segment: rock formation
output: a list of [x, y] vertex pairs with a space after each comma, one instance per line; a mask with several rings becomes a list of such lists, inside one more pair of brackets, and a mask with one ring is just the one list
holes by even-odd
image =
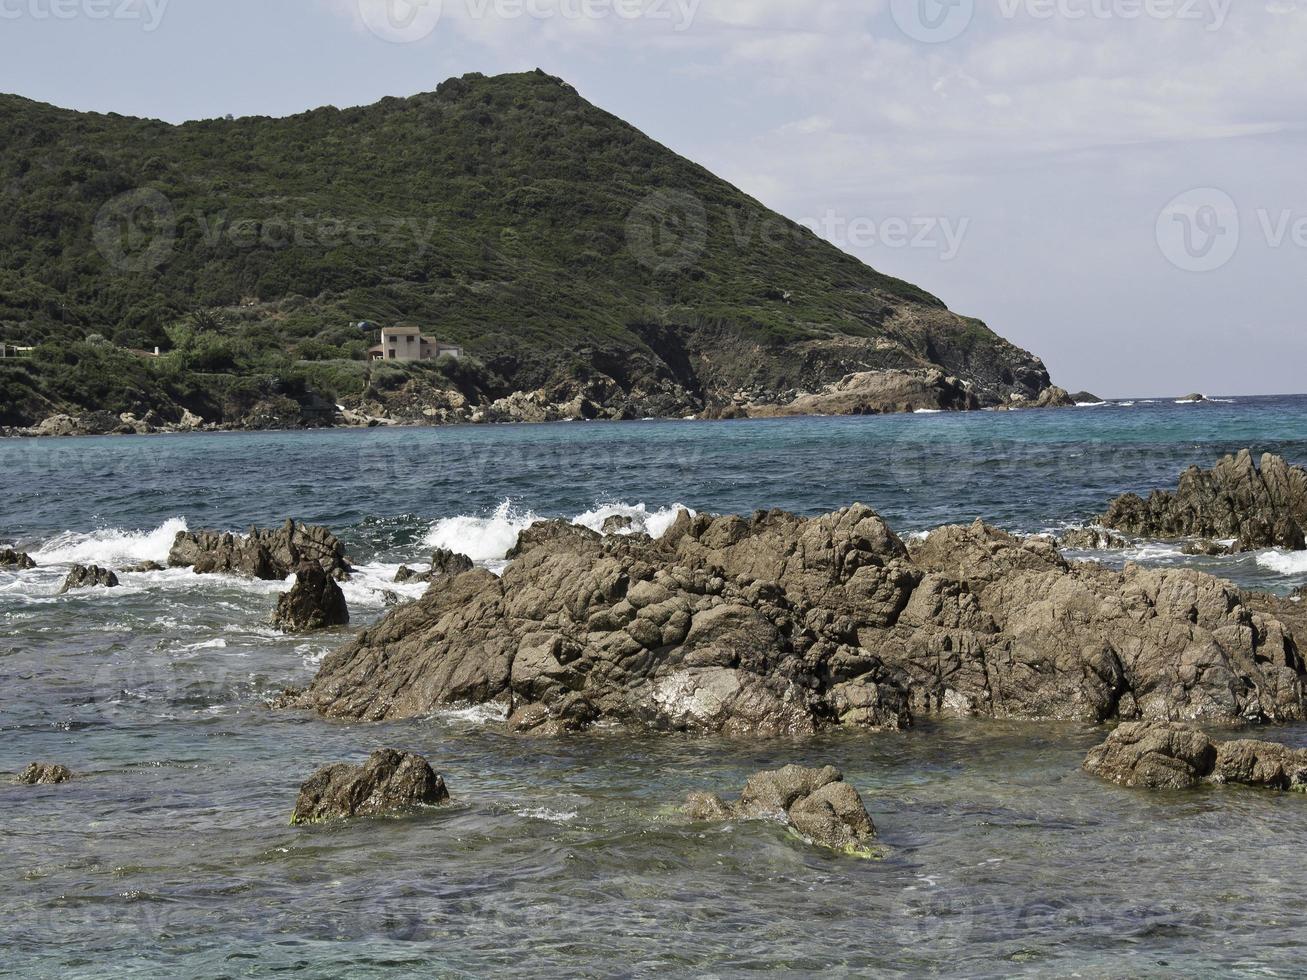
[[36, 562], [27, 554], [7, 547], [0, 550], [0, 568], [15, 568], [24, 570], [36, 567]]
[[366, 762], [359, 766], [339, 764], [322, 768], [302, 785], [291, 819], [292, 825], [310, 824], [327, 820], [395, 813], [420, 805], [437, 805], [448, 801], [449, 794], [443, 780], [421, 756], [389, 749], [383, 749], [372, 753]]
[[1077, 400], [1064, 389], [1056, 386], [1051, 386], [1042, 391], [1032, 406], [1036, 408], [1048, 408], [1075, 407]]
[[1084, 764], [1086, 770], [1102, 778], [1130, 787], [1182, 789], [1192, 787], [1202, 782], [1229, 783], [1283, 790], [1307, 791], [1307, 749], [1293, 749], [1277, 743], [1252, 740], [1215, 741], [1198, 729], [1177, 722], [1138, 722], [1124, 724], [1115, 730], [1104, 743], [1091, 750]]
[[350, 617], [344, 595], [339, 586], [317, 562], [305, 559], [296, 570], [296, 583], [292, 589], [279, 597], [274, 615], [274, 625], [286, 632], [304, 632], [348, 625]]
[[281, 528], [273, 530], [253, 528], [244, 536], [218, 531], [178, 532], [169, 555], [169, 566], [174, 567], [193, 567], [197, 574], [222, 573], [275, 581], [285, 579], [306, 560], [318, 563], [326, 573], [337, 579], [347, 579], [350, 571], [343, 544], [325, 527], [300, 524], [288, 519]]
[[77, 589], [97, 587], [113, 588], [119, 586], [119, 580], [114, 572], [97, 566], [74, 565], [62, 584], [58, 594], [62, 595]]
[[1077, 404], [1092, 405], [1096, 405], [1104, 403], [1104, 399], [1088, 391], [1079, 391], [1071, 395], [1072, 400]]
[[474, 563], [467, 555], [458, 554], [446, 549], [439, 549], [433, 553], [429, 569], [424, 572], [418, 572], [406, 566], [402, 566], [397, 573], [394, 582], [399, 583], [414, 581], [433, 582], [439, 579], [472, 570]]
[[875, 512], [860, 505], [809, 520], [774, 510], [748, 518], [682, 514], [664, 537], [599, 535], [563, 522], [546, 522], [524, 532], [502, 579], [483, 570], [467, 571], [392, 612], [328, 657], [300, 704], [332, 717], [377, 720], [423, 716], [441, 705], [495, 702], [509, 709], [512, 729], [543, 734], [580, 730], [601, 719], [659, 730], [762, 736], [803, 735], [831, 726], [897, 730], [932, 715], [1105, 720], [1116, 719], [1296, 720], [1306, 715], [1304, 664], [1290, 631], [1267, 605], [1258, 607], [1228, 584], [1195, 571], [1067, 563], [1049, 540], [1020, 540], [984, 524], [940, 529], [908, 549]]
[[[899, 370], [858, 372], [825, 386], [815, 393], [800, 394], [786, 404], [750, 403], [740, 407], [740, 414], [755, 418], [803, 415], [869, 415], [911, 412], [918, 410], [970, 410], [979, 408], [981, 403], [968, 384], [939, 370], [928, 369], [912, 371]], [[721, 409], [715, 417], [729, 417]]]
[[43, 763], [31, 763], [17, 778], [18, 783], [26, 785], [54, 785], [66, 782], [73, 778], [72, 772], [65, 766], [59, 764]]
[[1072, 528], [1061, 535], [1058, 542], [1059, 548], [1077, 550], [1121, 550], [1128, 547], [1128, 540], [1103, 528], [1096, 527]]
[[1133, 535], [1162, 538], [1195, 537], [1210, 539], [1233, 538], [1239, 551], [1273, 547], [1301, 550], [1307, 547], [1303, 529], [1307, 527], [1307, 471], [1287, 464], [1281, 457], [1264, 453], [1257, 466], [1250, 450], [1242, 450], [1236, 455], [1223, 457], [1210, 472], [1193, 466], [1181, 476], [1176, 492], [1156, 490], [1145, 500], [1135, 494], [1126, 494], [1113, 501], [1100, 521], [1101, 525]]
[[801, 835], [819, 845], [854, 853], [867, 854], [866, 843], [875, 837], [875, 827], [856, 789], [844, 781], [842, 773], [830, 766], [819, 770], [790, 765], [780, 770], [759, 773], [749, 778], [737, 803], [731, 805], [715, 795], [700, 793], [690, 794], [684, 810], [692, 820], [709, 821], [733, 819], [783, 819]]

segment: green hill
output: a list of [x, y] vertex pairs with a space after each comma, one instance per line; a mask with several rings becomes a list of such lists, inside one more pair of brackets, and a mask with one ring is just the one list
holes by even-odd
[[[0, 95], [0, 341], [38, 348], [30, 358], [0, 360], [0, 424], [30, 424], [57, 410], [196, 412], [214, 421], [233, 421], [263, 403], [375, 402], [385, 407], [388, 393], [458, 389], [473, 405], [519, 391], [579, 385], [634, 412], [675, 412], [728, 402], [741, 389], [760, 399], [782, 399], [860, 370], [935, 366], [972, 383], [982, 402], [1035, 394], [1049, 383], [1041, 362], [914, 286], [878, 273], [588, 102], [560, 80], [538, 73], [447, 80], [436, 92], [355, 109], [323, 108], [288, 118], [205, 120], [181, 125], [66, 110]], [[371, 338], [355, 322], [415, 322], [430, 336], [463, 344], [470, 356], [461, 364], [369, 367], [362, 358]]]

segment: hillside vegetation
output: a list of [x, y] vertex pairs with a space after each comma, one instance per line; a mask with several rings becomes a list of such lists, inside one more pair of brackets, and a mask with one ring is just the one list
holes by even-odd
[[[292, 117], [208, 120], [181, 125], [66, 110], [0, 95], [0, 341], [39, 348], [29, 359], [0, 361], [0, 424], [29, 424], [56, 410], [195, 412], [211, 420], [232, 421], [268, 401], [303, 406], [371, 398], [384, 405], [387, 390], [457, 389], [473, 403], [538, 388], [576, 383], [673, 411], [725, 403], [740, 389], [765, 399], [826, 383], [857, 370], [935, 366], [972, 382], [985, 401], [1036, 393], [1049, 382], [1041, 363], [913, 285], [880, 274], [584, 100], [561, 80], [538, 73], [447, 80], [436, 92], [355, 109], [323, 108]], [[355, 322], [415, 322], [429, 335], [463, 344], [470, 355], [462, 364], [372, 369], [361, 360], [371, 338]]]

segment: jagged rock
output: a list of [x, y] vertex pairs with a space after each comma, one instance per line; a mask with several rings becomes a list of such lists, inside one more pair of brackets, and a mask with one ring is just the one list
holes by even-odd
[[1125, 494], [1114, 501], [1100, 521], [1104, 526], [1134, 535], [1163, 538], [1197, 537], [1211, 539], [1235, 539], [1237, 551], [1276, 547], [1302, 551], [1307, 545], [1303, 530], [1307, 527], [1307, 471], [1287, 464], [1281, 457], [1264, 453], [1257, 467], [1249, 450], [1241, 450], [1237, 455], [1224, 457], [1210, 472], [1193, 466], [1182, 475], [1176, 492], [1154, 491], [1146, 501], [1135, 494]]
[[1050, 386], [1042, 391], [1031, 407], [1038, 408], [1048, 408], [1075, 407], [1076, 401], [1065, 389], [1055, 386]]
[[74, 565], [62, 584], [58, 594], [63, 595], [73, 590], [86, 588], [99, 587], [111, 588], [119, 586], [119, 580], [114, 572], [97, 566], [90, 566]]
[[605, 519], [601, 527], [601, 533], [606, 535], [615, 534], [630, 530], [633, 526], [633, 522], [631, 517], [623, 515], [612, 515]]
[[9, 548], [2, 548], [0, 552], [0, 568], [15, 568], [24, 570], [36, 567], [36, 563], [28, 554]]
[[296, 569], [296, 583], [292, 589], [279, 597], [274, 615], [274, 625], [286, 632], [304, 632], [348, 625], [350, 617], [344, 595], [339, 586], [316, 561], [306, 560]]
[[372, 753], [364, 765], [338, 764], [322, 768], [302, 785], [291, 819], [293, 826], [328, 820], [396, 813], [421, 805], [436, 805], [449, 801], [449, 794], [443, 780], [421, 756], [389, 749], [383, 749]]
[[762, 772], [749, 778], [737, 803], [732, 805], [713, 795], [702, 793], [690, 794], [684, 810], [695, 821], [716, 821], [730, 819], [784, 819], [799, 833], [818, 845], [853, 852], [864, 852], [866, 842], [875, 837], [875, 826], [855, 788], [843, 781], [843, 776], [836, 768], [810, 769], [790, 765], [776, 771]]
[[1129, 542], [1123, 537], [1102, 528], [1088, 527], [1071, 529], [1063, 533], [1059, 540], [1059, 548], [1074, 550], [1121, 550], [1129, 547]]
[[1084, 763], [1086, 770], [1102, 778], [1130, 787], [1184, 789], [1206, 781], [1278, 789], [1307, 791], [1307, 751], [1265, 741], [1243, 740], [1216, 742], [1200, 730], [1179, 722], [1138, 722], [1121, 725], [1100, 745], [1091, 750]]
[[65, 766], [59, 764], [43, 763], [31, 763], [17, 778], [17, 782], [24, 785], [54, 785], [66, 782], [73, 778], [72, 772]]
[[343, 544], [325, 527], [304, 525], [287, 520], [283, 527], [273, 530], [253, 528], [244, 536], [217, 531], [178, 532], [169, 555], [169, 566], [174, 567], [193, 567], [197, 574], [222, 573], [275, 581], [285, 579], [305, 560], [316, 562], [330, 575], [339, 579], [346, 579], [350, 571]]
[[141, 573], [163, 571], [164, 566], [152, 560], [147, 560], [120, 570], [125, 573]]
[[395, 610], [327, 658], [301, 703], [328, 716], [376, 720], [425, 716], [441, 705], [494, 702], [510, 709], [513, 730], [546, 735], [583, 729], [599, 720], [658, 730], [757, 736], [803, 735], [832, 726], [900, 730], [919, 718], [969, 716], [1105, 721], [1168, 717], [1228, 722], [1244, 720], [1290, 721], [1307, 717], [1304, 663], [1279, 610], [1302, 605], [1245, 596], [1228, 583], [1192, 570], [1069, 564], [1048, 540], [1021, 540], [982, 523], [941, 529], [907, 547], [874, 511], [860, 505], [810, 520], [775, 510], [745, 518], [680, 515], [663, 537], [602, 535], [558, 521], [526, 531], [502, 579], [482, 569], [464, 573]]
[[1182, 553], [1189, 556], [1219, 557], [1233, 553], [1232, 546], [1209, 540], [1200, 540], [1187, 543], [1182, 547]]
[[57, 414], [48, 417], [33, 429], [33, 434], [39, 436], [69, 436], [82, 434], [82, 430], [77, 419], [65, 414]]
[[471, 570], [474, 566], [472, 559], [465, 555], [455, 553], [446, 549], [439, 549], [433, 554], [430, 568], [424, 572], [419, 572], [405, 565], [397, 571], [394, 581], [399, 584], [412, 581], [431, 582]]

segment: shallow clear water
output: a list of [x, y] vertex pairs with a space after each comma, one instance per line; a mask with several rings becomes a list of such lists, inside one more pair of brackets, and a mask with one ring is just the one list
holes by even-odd
[[[1249, 444], [1307, 463], [1307, 397], [961, 416], [253, 434], [0, 442], [0, 533], [36, 555], [38, 570], [0, 574], [0, 773], [45, 759], [67, 763], [81, 778], [58, 788], [0, 787], [0, 971], [39, 975], [241, 976], [273, 973], [570, 976], [847, 972], [1085, 975], [1299, 974], [1307, 942], [1306, 798], [1228, 789], [1153, 795], [1107, 787], [1077, 770], [1101, 732], [1082, 726], [980, 722], [928, 726], [906, 733], [764, 743], [602, 734], [556, 741], [510, 739], [489, 712], [455, 711], [415, 722], [352, 726], [264, 708], [264, 699], [289, 684], [304, 684], [344, 633], [287, 639], [265, 624], [281, 586], [173, 571], [123, 576], [123, 588], [53, 596], [71, 561], [121, 565], [163, 556], [180, 526], [235, 528], [293, 517], [328, 524], [344, 537], [361, 572], [347, 589], [356, 626], [378, 617], [397, 564], [449, 543], [492, 564], [532, 515], [580, 518], [592, 525], [619, 511], [658, 531], [677, 506], [742, 513], [767, 505], [816, 514], [858, 500], [880, 509], [903, 534], [982, 516], [1017, 531], [1043, 531], [1086, 521], [1120, 491], [1173, 485], [1180, 470]], [[809, 849], [774, 825], [688, 826], [674, 808], [692, 788], [735, 793], [749, 773], [789, 762], [837, 764], [865, 796], [887, 850], [884, 861], [857, 861]], [[423, 752], [446, 777], [457, 804], [411, 817], [302, 829], [286, 826], [298, 784], [321, 763], [358, 758], [383, 744]], [[1201, 563], [1223, 575], [1281, 592], [1307, 581], [1302, 557], [1269, 553]], [[1168, 546], [1146, 545], [1131, 554], [1150, 561], [1198, 563]], [[1272, 737], [1307, 746], [1307, 726], [1275, 730]]]

